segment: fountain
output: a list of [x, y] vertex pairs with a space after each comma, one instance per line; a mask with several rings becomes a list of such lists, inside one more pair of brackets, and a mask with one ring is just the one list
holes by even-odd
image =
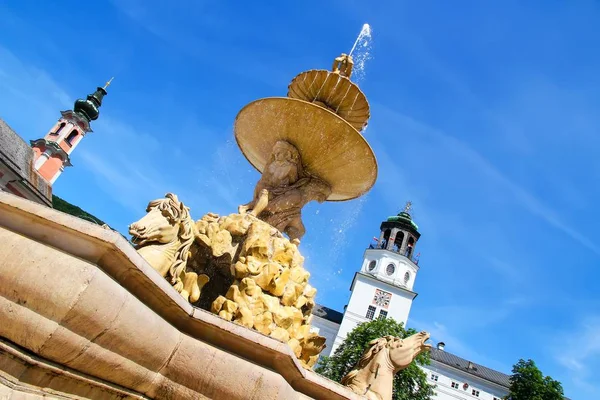
[[302, 208], [310, 201], [342, 201], [356, 198], [367, 192], [376, 180], [377, 166], [374, 154], [360, 132], [366, 126], [369, 116], [369, 107], [366, 97], [350, 79], [353, 65], [351, 56], [343, 54], [335, 60], [332, 70], [313, 70], [301, 73], [290, 82], [287, 97], [275, 97], [256, 100], [245, 106], [237, 115], [234, 126], [234, 134], [238, 145], [247, 159], [262, 175], [255, 188], [252, 201], [240, 206], [237, 213], [221, 217], [210, 212], [194, 224], [187, 209], [173, 194], [149, 204], [147, 217], [131, 225], [130, 231], [140, 253], [186, 300], [227, 320], [253, 329], [287, 343], [305, 368], [312, 368], [325, 345], [325, 338], [309, 331], [316, 290], [308, 282], [310, 274], [303, 268], [303, 258], [298, 249], [305, 228], [302, 218]]
[[[299, 247], [306, 229], [302, 220], [302, 209], [309, 201], [344, 201], [360, 197], [374, 185], [378, 172], [374, 154], [361, 134], [370, 117], [368, 100], [351, 78], [354, 63], [351, 54], [360, 42], [360, 35], [351, 52], [336, 58], [332, 70], [309, 70], [298, 75], [289, 84], [287, 97], [262, 98], [247, 104], [237, 115], [234, 126], [235, 141], [246, 158], [262, 175], [249, 202], [239, 206], [238, 212], [223, 217], [209, 212], [195, 222], [188, 207], [173, 193], [149, 203], [144, 217], [129, 226], [135, 249], [118, 233], [0, 192], [0, 319], [0, 395], [26, 392], [36, 399], [50, 394], [63, 398], [167, 398], [358, 399], [352, 391], [311, 372], [326, 339], [310, 331], [316, 289], [311, 286]], [[370, 387], [373, 378], [361, 363], [348, 379], [348, 386], [357, 391]], [[403, 341], [389, 339], [376, 349], [398, 348]], [[386, 388], [396, 366], [376, 388]], [[385, 350], [380, 356], [398, 358], [395, 352]], [[423, 338], [411, 340], [422, 345]]]

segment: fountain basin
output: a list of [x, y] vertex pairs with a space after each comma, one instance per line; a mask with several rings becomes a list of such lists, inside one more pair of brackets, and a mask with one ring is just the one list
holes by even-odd
[[366, 97], [354, 82], [341, 74], [323, 70], [310, 70], [300, 74], [293, 79], [288, 88], [288, 97], [303, 100], [309, 102], [316, 102], [321, 103], [348, 122], [359, 132], [365, 128], [370, 117], [369, 105]]
[[248, 104], [238, 113], [234, 125], [234, 132], [237, 143], [247, 160], [258, 170], [262, 172], [269, 159], [274, 144], [280, 140], [285, 140], [295, 146], [301, 154], [303, 166], [310, 173], [328, 182], [332, 187], [332, 192], [327, 201], [344, 201], [359, 197], [370, 190], [377, 178], [377, 163], [374, 153], [365, 139], [352, 125], [338, 115], [316, 104], [297, 99], [284, 97], [271, 97], [257, 100]]
[[361, 398], [342, 386], [302, 368], [286, 344], [193, 307], [116, 232], [4, 192], [0, 196], [0, 347], [0, 395], [38, 399], [50, 397], [88, 399], [146, 399], [151, 398], [210, 399], [357, 399]]

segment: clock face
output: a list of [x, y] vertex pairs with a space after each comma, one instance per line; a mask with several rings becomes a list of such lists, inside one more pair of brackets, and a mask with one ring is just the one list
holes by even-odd
[[377, 289], [374, 296], [373, 300], [373, 304], [374, 304], [381, 307], [388, 308], [391, 298], [391, 293], [390, 293]]

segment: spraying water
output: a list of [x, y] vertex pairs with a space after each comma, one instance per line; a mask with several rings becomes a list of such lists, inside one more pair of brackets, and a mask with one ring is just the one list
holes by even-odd
[[367, 60], [371, 59], [372, 39], [372, 32], [369, 24], [364, 24], [349, 54], [349, 55], [353, 55], [354, 64], [353, 73], [353, 80], [357, 83], [363, 79], [365, 75], [365, 64]]

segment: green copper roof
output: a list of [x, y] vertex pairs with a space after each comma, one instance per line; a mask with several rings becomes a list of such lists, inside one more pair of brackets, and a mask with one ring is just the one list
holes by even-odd
[[97, 90], [92, 94], [88, 95], [85, 100], [81, 99], [76, 100], [74, 106], [74, 112], [85, 118], [89, 122], [98, 118], [99, 114], [99, 107], [101, 107], [103, 98], [107, 93], [106, 89], [112, 82], [113, 78], [111, 78], [105, 85], [104, 87], [97, 87]]
[[390, 222], [399, 222], [408, 224], [413, 226], [415, 230], [419, 231], [418, 230], [418, 227], [416, 223], [412, 220], [412, 218], [408, 212], [404, 211], [402, 211], [397, 215], [388, 217], [387, 221]]
[[96, 91], [92, 94], [88, 95], [85, 100], [81, 99], [76, 100], [74, 106], [74, 112], [78, 113], [84, 117], [89, 121], [96, 120], [99, 115], [99, 108], [102, 104], [102, 100], [105, 95], [107, 95], [107, 91], [103, 87], [98, 87]]

